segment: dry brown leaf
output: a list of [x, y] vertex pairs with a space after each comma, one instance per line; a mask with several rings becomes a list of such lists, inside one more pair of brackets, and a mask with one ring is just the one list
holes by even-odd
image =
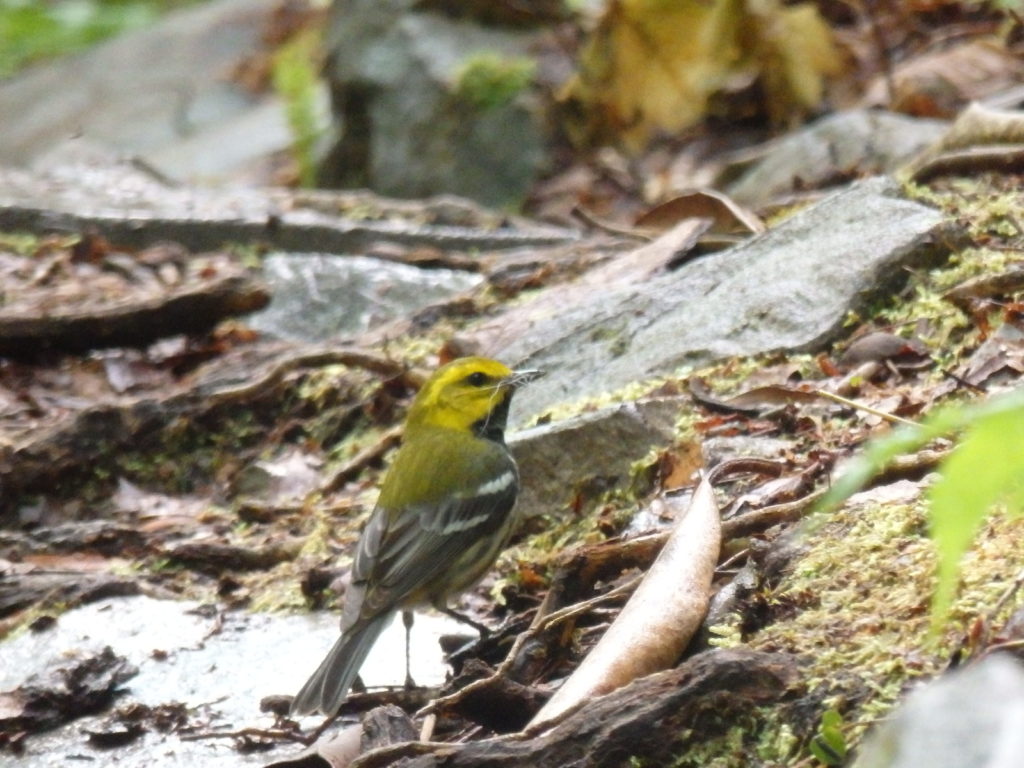
[[717, 397], [711, 393], [704, 381], [693, 376], [689, 381], [690, 393], [697, 402], [712, 410], [750, 414], [757, 414], [766, 408], [772, 408], [793, 403], [807, 403], [816, 401], [820, 396], [815, 390], [798, 388], [786, 385], [772, 384], [753, 388], [726, 399]]
[[1015, 172], [1024, 162], [1024, 111], [992, 109], [978, 104], [971, 104], [957, 119], [941, 139], [907, 164], [900, 172], [910, 175], [914, 180], [923, 182], [936, 175], [947, 173], [976, 173], [982, 170], [994, 170], [998, 172]]
[[1024, 262], [1012, 262], [1004, 269], [997, 273], [989, 273], [968, 279], [943, 294], [943, 298], [964, 309], [970, 300], [989, 299], [994, 297], [1011, 295], [1024, 292]]
[[867, 362], [880, 362], [888, 360], [913, 364], [930, 361], [925, 344], [916, 339], [908, 339], [885, 332], [873, 332], [864, 335], [849, 344], [837, 361], [840, 371], [848, 371]]
[[1024, 143], [1024, 111], [992, 109], [979, 104], [972, 104], [956, 120], [940, 141], [938, 149], [943, 151], [988, 145], [1018, 145]]
[[1009, 89], [1024, 80], [1024, 62], [995, 39], [976, 39], [909, 59], [896, 67], [892, 75], [893, 94], [888, 94], [886, 79], [881, 76], [868, 88], [863, 101], [868, 106], [884, 105], [893, 110], [923, 117], [953, 117], [966, 104]]
[[756, 214], [740, 205], [724, 194], [711, 189], [699, 189], [682, 193], [651, 208], [636, 219], [635, 226], [663, 232], [680, 221], [690, 218], [706, 218], [713, 222], [710, 231], [720, 233], [760, 233], [765, 231], [765, 224]]
[[726, 513], [731, 519], [737, 510], [748, 508], [758, 509], [782, 503], [786, 503], [805, 496], [812, 491], [816, 479], [822, 472], [821, 465], [815, 461], [808, 467], [798, 472], [790, 474], [767, 481], [735, 499], [731, 507], [733, 514]]
[[814, 109], [822, 99], [825, 77], [838, 74], [841, 70], [841, 59], [836, 49], [831, 30], [819, 14], [815, 5], [806, 3], [784, 7], [779, 3], [751, 3], [746, 4], [749, 16], [745, 21], [745, 30], [752, 36], [751, 45], [759, 73], [764, 83], [767, 111], [774, 122], [781, 123], [792, 114]]
[[659, 473], [661, 477], [661, 488], [667, 490], [673, 490], [678, 489], [691, 482], [694, 475], [700, 468], [703, 458], [700, 444], [696, 441], [691, 441], [666, 451], [659, 456]]
[[582, 54], [579, 73], [567, 86], [567, 97], [581, 101], [598, 133], [617, 135], [634, 148], [640, 148], [656, 129], [676, 131], [696, 123], [703, 115], [708, 96], [728, 81], [733, 54], [722, 42], [736, 37], [738, 19], [731, 2], [686, 0], [669, 6], [656, 0], [612, 0]]
[[612, 0], [582, 51], [578, 73], [567, 84], [561, 97], [580, 106], [581, 122], [569, 128], [580, 143], [618, 140], [635, 151], [660, 132], [676, 133], [702, 120], [711, 95], [761, 79], [769, 114], [777, 120], [816, 107], [821, 98], [824, 78], [840, 71], [840, 59], [830, 30], [811, 3], [786, 6], [779, 0], [714, 0]]
[[986, 387], [1005, 379], [1013, 380], [1018, 378], [1024, 370], [1024, 323], [1007, 320], [969, 358], [964, 369], [958, 373], [970, 385]]
[[705, 479], [698, 487], [685, 514], [678, 510], [676, 524], [664, 547], [637, 589], [599, 642], [531, 722], [531, 727], [550, 721], [598, 696], [608, 693], [638, 678], [668, 668], [676, 662], [705, 616], [721, 542], [719, 513], [710, 483]]
[[814, 390], [806, 390], [784, 385], [769, 385], [750, 389], [722, 402], [725, 406], [743, 410], [754, 408], [776, 407], [796, 403], [808, 403], [817, 401], [820, 397], [819, 393]]

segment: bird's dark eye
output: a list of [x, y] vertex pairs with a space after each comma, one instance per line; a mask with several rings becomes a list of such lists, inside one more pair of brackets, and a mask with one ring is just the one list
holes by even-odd
[[488, 381], [488, 376], [482, 372], [476, 371], [478, 372], [471, 373], [466, 379], [467, 383], [473, 386], [484, 386]]

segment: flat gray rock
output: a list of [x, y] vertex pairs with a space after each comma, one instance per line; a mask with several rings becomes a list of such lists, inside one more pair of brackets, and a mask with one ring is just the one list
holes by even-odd
[[[333, 610], [304, 615], [207, 611], [193, 602], [160, 600], [140, 596], [100, 600], [58, 615], [53, 627], [41, 632], [26, 632], [0, 642], [0, 697], [58, 665], [66, 667], [107, 647], [139, 670], [120, 687], [124, 690], [104, 712], [73, 719], [53, 730], [28, 735], [19, 766], [50, 766], [72, 754], [97, 764], [107, 764], [110, 753], [89, 744], [86, 732], [107, 730], [112, 709], [139, 704], [156, 708], [180, 702], [187, 707], [189, 726], [201, 732], [273, 727], [273, 716], [259, 711], [260, 700], [267, 695], [294, 694], [338, 636], [338, 612]], [[135, 742], [119, 745], [116, 755], [119, 764], [171, 768], [206, 765], [261, 765], [300, 752], [299, 745], [280, 743], [270, 752], [236, 752], [230, 739], [184, 741], [178, 733], [147, 729]], [[412, 634], [412, 673], [419, 684], [439, 685], [447, 672], [437, 640], [443, 634], [463, 631], [460, 624], [447, 617], [420, 612]], [[403, 685], [405, 671], [402, 662], [406, 630], [397, 620], [384, 631], [364, 665], [361, 675], [368, 686]], [[319, 718], [308, 717], [305, 727], [318, 725]]]
[[835, 180], [857, 175], [892, 173], [916, 154], [936, 141], [948, 130], [949, 122], [941, 120], [916, 118], [879, 110], [858, 109], [829, 115], [764, 147], [764, 157], [756, 162], [726, 189], [736, 201], [755, 207], [803, 188], [815, 189], [836, 184]]
[[415, 311], [478, 285], [483, 280], [479, 274], [447, 269], [427, 269], [361, 256], [344, 256], [309, 253], [274, 253], [265, 257], [263, 275], [273, 299], [269, 307], [247, 318], [247, 325], [274, 337], [297, 341], [319, 341], [358, 334], [389, 320], [412, 315]]
[[[578, 238], [577, 232], [533, 223], [511, 217], [492, 227], [481, 224], [452, 225], [424, 222], [427, 205], [419, 217], [401, 212], [376, 218], [357, 219], [344, 215], [354, 193], [307, 192], [276, 188], [207, 188], [168, 184], [133, 165], [112, 163], [109, 156], [87, 150], [54, 159], [48, 168], [33, 171], [0, 167], [0, 229], [75, 234], [93, 228], [121, 247], [143, 247], [162, 240], [173, 240], [192, 250], [216, 249], [228, 242], [257, 242], [293, 252], [357, 253], [373, 244], [425, 245], [444, 251], [488, 251], [564, 243]], [[383, 198], [373, 198], [377, 205], [388, 204]], [[450, 208], [455, 203], [440, 201]]]
[[524, 516], [563, 513], [575, 498], [594, 498], [606, 491], [621, 487], [630, 481], [633, 465], [653, 448], [666, 445], [672, 440], [675, 423], [682, 405], [681, 398], [655, 398], [649, 400], [620, 404], [572, 418], [523, 430], [509, 436], [509, 446], [519, 466], [522, 483], [517, 507]]
[[867, 740], [853, 768], [982, 768], [1020, 768], [1024, 748], [1024, 668], [1008, 654], [995, 654], [965, 669], [932, 682], [917, 690]]
[[896, 182], [880, 176], [854, 184], [790, 218], [775, 229], [727, 251], [697, 259], [672, 272], [637, 283], [586, 287], [572, 295], [560, 289], [558, 302], [544, 302], [544, 293], [465, 334], [469, 344], [484, 338], [477, 350], [521, 366], [544, 369], [549, 374], [522, 391], [514, 404], [513, 424], [554, 405], [608, 392], [632, 382], [708, 364], [718, 360], [781, 351], [820, 350], [840, 333], [848, 313], [879, 297], [889, 296], [910, 267], [937, 262], [949, 255], [949, 232], [939, 211], [901, 197]]
[[[292, 140], [279, 102], [272, 92], [253, 94], [233, 79], [232, 71], [262, 48], [261, 36], [277, 0], [217, 0], [169, 14], [149, 27], [119, 36], [84, 52], [31, 68], [0, 84], [0, 165], [26, 165], [77, 135], [111, 151], [145, 157], [175, 179], [220, 178], [290, 146]], [[326, 98], [320, 97], [322, 117], [326, 120]]]
[[339, 0], [332, 4], [326, 33], [327, 61], [326, 76], [331, 85], [337, 123], [348, 128], [321, 164], [321, 181], [327, 186], [368, 187], [383, 194], [414, 198], [445, 192], [465, 196], [491, 206], [516, 208], [541, 170], [550, 164], [540, 106], [527, 90], [505, 103], [483, 108], [465, 101], [456, 86], [467, 63], [479, 55], [531, 61], [541, 35], [535, 30], [483, 24], [414, 0]]

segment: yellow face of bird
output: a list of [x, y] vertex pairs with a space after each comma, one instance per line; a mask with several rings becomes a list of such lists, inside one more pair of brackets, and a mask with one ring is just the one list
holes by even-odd
[[423, 386], [411, 406], [407, 423], [411, 425], [431, 425], [460, 430], [469, 430], [486, 419], [492, 412], [506, 401], [518, 382], [513, 371], [501, 363], [490, 359], [478, 357], [469, 357], [455, 360], [437, 370]]

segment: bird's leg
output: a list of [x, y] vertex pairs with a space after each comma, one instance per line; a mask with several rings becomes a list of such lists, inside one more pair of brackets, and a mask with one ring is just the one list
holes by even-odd
[[410, 690], [417, 686], [411, 676], [410, 657], [410, 649], [411, 631], [414, 621], [414, 612], [405, 609], [402, 613], [402, 620], [405, 627], [406, 633], [405, 654], [406, 668], [405, 689]]
[[435, 608], [446, 615], [462, 623], [469, 625], [480, 634], [481, 639], [488, 637], [490, 634], [490, 630], [487, 626], [475, 621], [443, 604], [435, 604]]

